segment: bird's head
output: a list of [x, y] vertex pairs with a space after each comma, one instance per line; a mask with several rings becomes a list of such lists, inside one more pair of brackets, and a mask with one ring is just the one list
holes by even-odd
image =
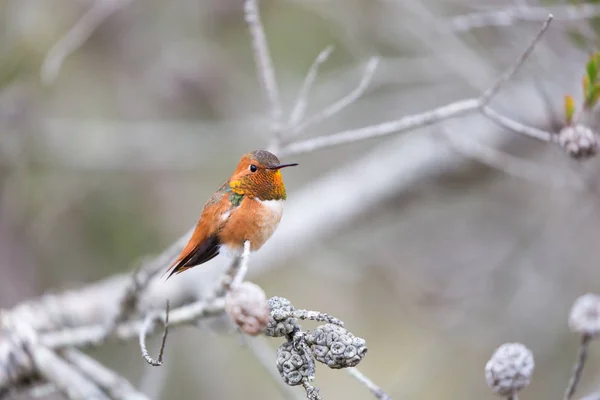
[[273, 154], [264, 150], [257, 150], [246, 154], [242, 157], [235, 171], [229, 181], [229, 185], [232, 191], [238, 194], [263, 200], [286, 200], [286, 193], [280, 169], [287, 167], [299, 165], [297, 163], [281, 164], [278, 158]]

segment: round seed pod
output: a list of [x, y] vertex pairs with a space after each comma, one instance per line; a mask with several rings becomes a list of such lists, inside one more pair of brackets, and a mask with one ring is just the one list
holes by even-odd
[[592, 156], [596, 154], [598, 146], [597, 137], [591, 129], [583, 125], [579, 124], [573, 126], [569, 125], [563, 128], [560, 132], [558, 137], [560, 146], [573, 158], [584, 158]]
[[318, 327], [313, 332], [309, 332], [306, 338], [315, 359], [333, 369], [337, 369], [357, 366], [367, 353], [366, 343], [364, 339], [355, 336], [344, 328], [333, 324], [326, 324]]
[[568, 322], [570, 329], [574, 332], [594, 337], [600, 335], [600, 296], [590, 293], [588, 293], [579, 297], [572, 306], [570, 313]]
[[276, 360], [276, 366], [286, 384], [292, 386], [301, 385], [304, 379], [313, 380], [315, 368], [314, 361], [310, 354], [295, 348], [292, 342], [285, 342], [278, 348]]
[[227, 294], [225, 301], [225, 309], [227, 313], [240, 328], [245, 333], [254, 336], [264, 331], [269, 321], [269, 308], [264, 291], [257, 285], [251, 282], [246, 281], [231, 289]]
[[290, 301], [282, 297], [273, 297], [268, 300], [268, 304], [270, 311], [269, 320], [265, 332], [266, 336], [278, 337], [287, 336], [293, 334], [296, 330], [301, 329], [296, 319], [289, 317], [290, 313], [295, 310]]
[[494, 393], [504, 397], [512, 395], [529, 385], [534, 368], [534, 360], [531, 351], [526, 347], [519, 343], [507, 343], [500, 346], [494, 353], [485, 366], [485, 375], [487, 383]]

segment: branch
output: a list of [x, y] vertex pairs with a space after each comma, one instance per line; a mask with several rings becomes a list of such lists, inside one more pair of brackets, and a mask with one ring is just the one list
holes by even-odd
[[281, 125], [282, 109], [279, 92], [269, 48], [258, 8], [258, 0], [245, 0], [244, 5], [245, 19], [248, 25], [252, 41], [255, 63], [257, 67], [259, 80], [269, 104], [271, 121], [273, 130], [276, 135], [280, 133]]
[[33, 345], [29, 348], [29, 352], [34, 362], [36, 369], [45, 380], [52, 383], [60, 392], [64, 393], [67, 398], [84, 400], [86, 399], [109, 400], [111, 399], [93, 382], [76, 368], [58, 356], [52, 351], [45, 347]]
[[148, 271], [147, 268], [139, 267], [132, 274], [130, 284], [126, 287], [125, 292], [121, 299], [119, 309], [117, 314], [108, 329], [109, 332], [112, 331], [117, 324], [126, 320], [129, 316], [134, 314], [137, 308], [140, 298], [158, 271], [159, 270], [152, 271]]
[[429, 111], [404, 117], [398, 120], [386, 122], [362, 128], [343, 131], [332, 135], [322, 136], [312, 139], [294, 142], [284, 147], [280, 152], [282, 156], [312, 152], [316, 150], [347, 144], [368, 139], [386, 136], [395, 133], [399, 133], [428, 125], [475, 111], [479, 108], [479, 101], [476, 99], [468, 99], [466, 100], [458, 101]]
[[309, 69], [307, 74], [300, 89], [293, 109], [288, 122], [288, 127], [294, 127], [298, 125], [305, 116], [308, 100], [308, 96], [315, 82], [320, 68], [323, 63], [325, 63], [335, 48], [331, 45], [320, 52]]
[[[505, 72], [486, 90], [479, 97], [459, 101], [418, 114], [404, 117], [398, 120], [386, 122], [362, 128], [344, 131], [334, 134], [291, 143], [285, 146], [280, 152], [284, 155], [296, 154], [314, 151], [320, 149], [346, 144], [387, 135], [421, 127], [479, 110], [484, 110], [493, 97], [497, 94], [503, 85], [512, 78], [533, 50], [547, 30], [553, 18], [551, 14], [547, 18], [540, 30], [525, 50]], [[552, 133], [545, 133], [539, 137], [551, 137]]]
[[573, 368], [573, 371], [566, 390], [563, 397], [563, 400], [570, 400], [574, 394], [576, 390], [582, 374], [588, 354], [589, 344], [591, 340], [591, 336], [584, 334], [581, 336], [581, 340], [576, 363]]
[[496, 93], [497, 94], [501, 87], [512, 78], [532, 52], [543, 36], [546, 32], [554, 18], [552, 14], [547, 14], [544, 22], [541, 28], [525, 50], [515, 61], [497, 80], [491, 87], [484, 92], [480, 98], [481, 107], [485, 107]]
[[557, 21], [574, 21], [592, 18], [600, 16], [600, 8], [599, 4], [584, 3], [576, 5], [559, 5], [548, 7], [520, 6], [513, 6], [497, 10], [473, 13], [454, 17], [450, 19], [449, 24], [452, 30], [456, 32], [467, 31], [478, 28], [492, 26], [509, 26], [521, 21], [526, 22], [541, 22], [547, 19], [548, 14], [552, 14]]
[[306, 392], [306, 396], [308, 400], [322, 400], [322, 397], [320, 396], [319, 389], [310, 384], [307, 380], [302, 381], [302, 385], [304, 388]]
[[[40, 341], [46, 346], [50, 348], [81, 347], [97, 346], [103, 343], [107, 339], [104, 334], [105, 330], [105, 326], [101, 324], [95, 325], [88, 325], [70, 329], [66, 329], [45, 333], [40, 336]], [[224, 299], [215, 299], [208, 301], [199, 301], [180, 307], [169, 312], [169, 326], [172, 327], [183, 325], [194, 324], [197, 320], [208, 317], [221, 315], [224, 310]], [[138, 336], [147, 319], [137, 320], [129, 321], [118, 324], [110, 338], [121, 340], [129, 340]], [[148, 335], [156, 330], [156, 324], [150, 324], [150, 327], [146, 330]]]
[[273, 379], [275, 381], [279, 388], [283, 397], [289, 399], [300, 399], [301, 397], [298, 392], [294, 390], [282, 380], [273, 361], [276, 358], [275, 353], [270, 346], [266, 342], [264, 337], [254, 337], [242, 336], [244, 345], [248, 347], [254, 356]]
[[533, 127], [522, 124], [493, 110], [488, 107], [482, 107], [482, 113], [495, 123], [516, 133], [531, 137], [546, 142], [558, 142], [558, 135]]
[[467, 137], [461, 132], [453, 133], [444, 127], [441, 127], [443, 137], [449, 140], [452, 147], [465, 156], [478, 161], [485, 165], [499, 170], [516, 177], [535, 183], [542, 183], [561, 188], [582, 188], [581, 182], [576, 182], [578, 177], [574, 176], [569, 177], [565, 176], [563, 172], [559, 170], [552, 171], [545, 167], [541, 167], [534, 163], [481, 144]]
[[[152, 366], [161, 366], [163, 362], [163, 356], [168, 334], [169, 320], [169, 302], [167, 302], [164, 320], [158, 315], [153, 315], [149, 314], [146, 318], [139, 334], [139, 343], [143, 358]], [[153, 325], [159, 320], [163, 322], [164, 328], [158, 357], [155, 361], [149, 354], [145, 342], [149, 331], [153, 329]]]
[[230, 264], [222, 279], [221, 287], [217, 289], [215, 295], [221, 297], [224, 293], [237, 286], [244, 280], [248, 270], [248, 261], [251, 248], [250, 241], [246, 240], [244, 243], [242, 254], [234, 259]]
[[350, 375], [356, 379], [370, 390], [375, 397], [379, 400], [391, 400], [391, 397], [387, 395], [384, 391], [360, 371], [357, 368], [354, 367], [350, 368], [345, 369]]
[[150, 400], [147, 396], [141, 393], [137, 390], [125, 379], [113, 371], [107, 368], [95, 360], [76, 349], [71, 348], [62, 351], [61, 354], [64, 358], [109, 395], [111, 399], [118, 400]]
[[49, 50], [43, 62], [41, 69], [41, 77], [42, 83], [48, 85], [53, 83], [57, 77], [64, 60], [84, 44], [103, 21], [119, 9], [126, 6], [131, 0], [94, 0], [94, 4], [91, 7], [61, 39]]
[[351, 92], [338, 101], [326, 108], [321, 112], [313, 116], [304, 122], [297, 125], [291, 131], [292, 136], [297, 136], [311, 126], [319, 123], [333, 116], [341, 111], [348, 106], [355, 102], [365, 91], [371, 81], [375, 71], [379, 62], [379, 58], [373, 57], [368, 62], [360, 82], [358, 86]]

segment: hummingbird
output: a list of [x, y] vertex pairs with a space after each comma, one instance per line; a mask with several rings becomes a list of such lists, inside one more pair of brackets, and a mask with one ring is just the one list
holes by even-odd
[[190, 239], [183, 250], [167, 271], [171, 271], [167, 278], [208, 261], [217, 256], [224, 249], [230, 254], [242, 254], [245, 241], [250, 241], [250, 251], [257, 251], [272, 236], [282, 217], [283, 205], [286, 199], [286, 191], [280, 170], [286, 167], [297, 166], [297, 163], [282, 164], [274, 154], [264, 150], [256, 150], [243, 155], [232, 175], [204, 205], [200, 218]]

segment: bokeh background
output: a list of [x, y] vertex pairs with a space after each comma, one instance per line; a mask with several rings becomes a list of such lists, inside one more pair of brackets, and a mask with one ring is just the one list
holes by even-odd
[[[506, 341], [520, 341], [532, 349], [537, 364], [532, 384], [521, 396], [529, 399], [560, 397], [567, 384], [579, 339], [567, 329], [568, 309], [579, 295], [600, 289], [600, 203], [597, 190], [599, 161], [571, 161], [559, 148], [516, 135], [475, 114], [406, 133], [292, 157], [302, 166], [284, 171], [289, 200], [281, 226], [283, 238], [258, 266], [251, 261], [251, 279], [272, 295], [285, 296], [298, 308], [315, 309], [340, 317], [354, 333], [368, 340], [369, 353], [359, 368], [395, 398], [495, 398], [485, 384], [483, 367], [495, 348]], [[7, 308], [46, 292], [72, 288], [133, 269], [144, 258], [160, 252], [195, 223], [204, 202], [229, 175], [243, 152], [266, 147], [271, 137], [266, 104], [257, 77], [241, 0], [2, 0], [0, 10], [0, 307]], [[262, 0], [260, 6], [286, 111], [290, 109], [309, 65], [323, 48], [333, 43], [335, 51], [323, 67], [309, 104], [309, 116], [356, 87], [369, 56], [382, 57], [374, 78], [364, 96], [337, 116], [311, 129], [310, 137], [395, 119], [481, 93], [520, 53], [541, 26], [541, 21], [518, 21], [507, 26], [458, 31], [452, 17], [495, 9], [561, 4], [532, 1], [424, 0]], [[172, 330], [163, 368], [153, 368], [142, 362], [137, 343], [111, 344], [90, 353], [155, 398], [276, 399], [287, 396], [235, 333], [205, 328]], [[563, 94], [570, 93], [581, 99], [580, 81], [588, 54], [597, 46], [597, 20], [558, 21], [554, 23], [526, 64], [494, 100], [492, 106], [517, 120], [552, 132], [561, 127]], [[62, 65], [55, 80], [43, 84], [41, 70], [49, 51], [93, 5], [104, 2], [118, 6]], [[371, 394], [345, 373], [319, 366], [315, 382], [325, 399], [369, 399]], [[502, 168], [489, 168], [453, 146], [447, 135], [499, 149], [527, 162]], [[584, 372], [581, 394], [599, 388], [600, 354], [593, 344], [590, 363]], [[332, 200], [342, 209], [358, 198], [366, 201], [327, 226]], [[289, 222], [320, 214], [320, 224], [291, 226]], [[274, 351], [280, 341], [266, 341]]]

